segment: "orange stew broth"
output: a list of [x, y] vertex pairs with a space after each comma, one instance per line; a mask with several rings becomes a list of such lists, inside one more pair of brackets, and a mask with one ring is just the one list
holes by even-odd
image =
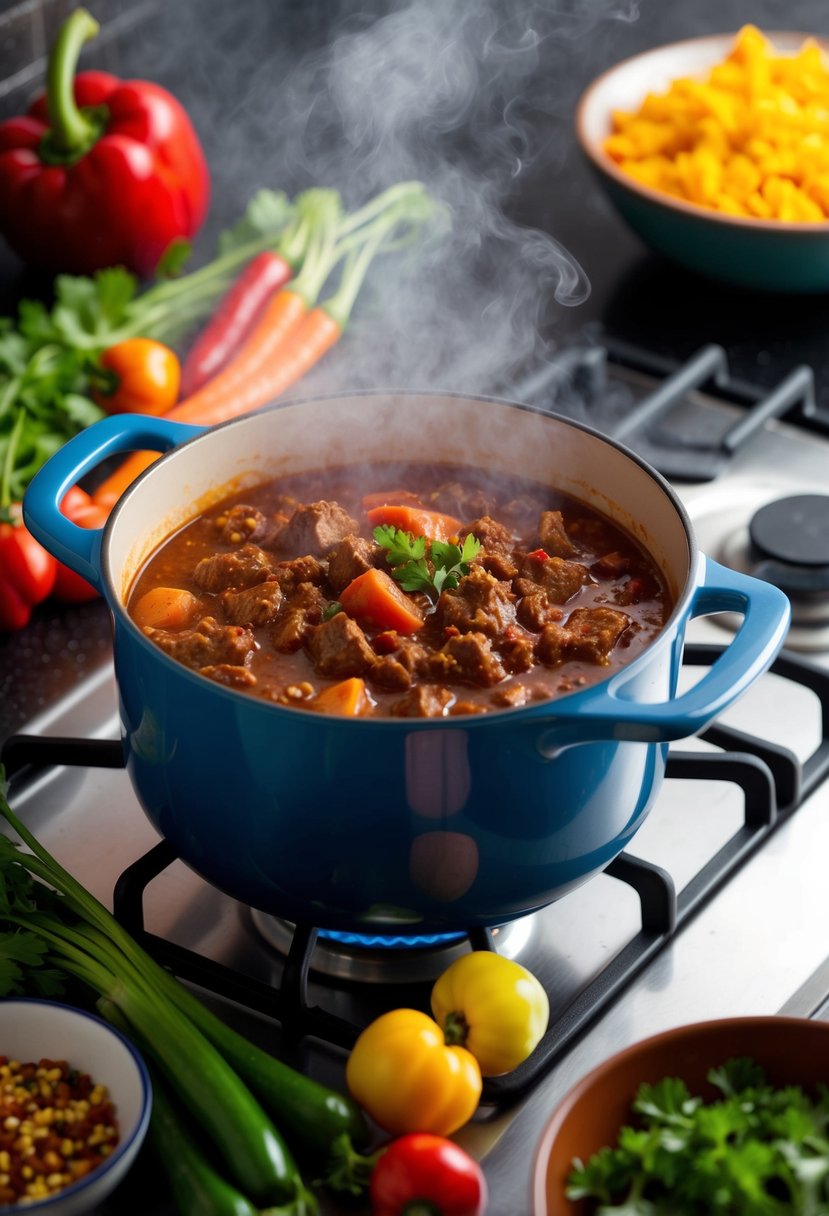
[[[303, 473], [263, 484], [219, 502], [171, 536], [149, 558], [134, 583], [126, 608], [149, 637], [174, 657], [211, 679], [273, 702], [314, 711], [319, 693], [346, 680], [360, 680], [365, 692], [343, 712], [388, 716], [439, 716], [497, 711], [559, 696], [598, 682], [640, 654], [663, 628], [673, 606], [660, 568], [630, 534], [587, 505], [528, 479], [453, 467], [394, 464]], [[484, 544], [457, 588], [444, 591], [436, 605], [423, 591], [408, 594], [424, 625], [404, 635], [363, 617], [331, 624], [343, 593], [343, 543], [348, 571], [352, 532], [360, 537], [361, 561], [391, 574], [385, 551], [375, 544], [367, 510], [385, 502], [444, 512], [461, 522], [460, 537], [470, 531]], [[136, 607], [153, 587], [180, 588], [193, 596], [185, 622], [146, 624]], [[306, 518], [316, 519], [319, 504], [336, 504], [356, 527], [340, 522], [303, 547]], [[290, 561], [308, 556], [317, 564], [291, 568]], [[336, 586], [328, 582], [328, 569], [340, 572]], [[220, 555], [241, 555], [240, 574], [232, 560]], [[253, 586], [260, 589], [244, 598], [237, 595]], [[327, 630], [332, 646], [321, 646]]]

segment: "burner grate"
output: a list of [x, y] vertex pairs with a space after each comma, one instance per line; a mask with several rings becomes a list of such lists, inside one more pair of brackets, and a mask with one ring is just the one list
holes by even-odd
[[[768, 391], [732, 378], [725, 349], [713, 343], [703, 347], [681, 365], [626, 343], [608, 339], [603, 345], [570, 347], [553, 356], [546, 366], [512, 387], [511, 394], [517, 400], [540, 405], [586, 422], [634, 450], [670, 480], [697, 482], [713, 481], [724, 471], [733, 455], [770, 420], [787, 416], [810, 429], [829, 435], [829, 414], [817, 406], [813, 368], [800, 364]], [[722, 402], [750, 407], [744, 416], [729, 426], [718, 425], [712, 435], [697, 409], [688, 408], [691, 394], [703, 390]], [[655, 388], [634, 400], [629, 396], [620, 402], [609, 389], [609, 364], [660, 381]]]
[[[671, 875], [662, 868], [624, 852], [606, 870], [607, 875], [635, 890], [639, 903], [641, 928], [553, 1022], [531, 1058], [513, 1073], [486, 1081], [483, 1102], [506, 1106], [528, 1092], [583, 1031], [712, 896], [826, 776], [829, 769], [829, 672], [794, 653], [783, 651], [770, 670], [810, 689], [819, 699], [823, 718], [822, 741], [803, 763], [790, 751], [717, 722], [701, 735], [723, 751], [709, 753], [671, 750], [665, 778], [732, 782], [743, 792], [743, 823], [678, 895]], [[310, 1035], [348, 1051], [363, 1027], [313, 1003], [309, 991], [309, 973], [318, 938], [318, 928], [303, 923], [296, 927], [278, 986], [258, 980], [146, 930], [144, 915], [148, 885], [177, 859], [174, 849], [163, 840], [125, 868], [115, 886], [112, 905], [117, 918], [163, 966], [199, 988], [276, 1020], [287, 1038], [298, 1042]], [[120, 742], [18, 735], [5, 741], [0, 756], [15, 789], [15, 783], [49, 765], [124, 767]], [[687, 645], [684, 658], [693, 665], [710, 666], [723, 651], [722, 645]], [[491, 930], [474, 927], [465, 933], [472, 949], [497, 949]], [[428, 1009], [428, 988], [424, 988], [423, 1007]]]

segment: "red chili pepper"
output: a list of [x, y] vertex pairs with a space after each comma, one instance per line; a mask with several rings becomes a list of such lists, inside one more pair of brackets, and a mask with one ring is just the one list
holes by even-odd
[[[93, 528], [103, 527], [109, 514], [108, 509], [98, 504], [79, 486], [74, 486], [67, 492], [61, 503], [61, 512], [80, 527]], [[56, 562], [56, 574], [53, 591], [54, 597], [64, 603], [82, 603], [99, 597], [99, 591], [73, 570], [61, 562]]]
[[372, 1216], [404, 1216], [408, 1213], [429, 1213], [434, 1216], [482, 1216], [487, 1203], [487, 1188], [482, 1169], [469, 1155], [451, 1140], [429, 1133], [413, 1133], [394, 1140], [380, 1157], [372, 1172], [370, 1183]]
[[97, 34], [100, 26], [86, 10], [76, 9], [60, 29], [50, 57], [46, 94], [37, 99], [26, 114], [0, 123], [0, 231], [22, 259], [50, 270], [86, 274], [117, 263], [148, 277], [173, 239], [193, 237], [205, 218], [209, 194], [209, 175], [202, 148], [184, 108], [169, 92], [149, 81], [122, 81], [102, 71], [73, 74], [82, 45]]
[[253, 258], [220, 303], [213, 317], [192, 346], [184, 361], [182, 372], [182, 397], [186, 399], [225, 365], [249, 332], [268, 299], [292, 278], [294, 272], [289, 262], [277, 252], [265, 251]]
[[29, 623], [34, 607], [48, 597], [55, 585], [57, 566], [55, 558], [43, 548], [20, 521], [20, 504], [12, 504], [10, 512], [15, 522], [0, 523], [0, 630], [10, 631], [24, 628]]
[[543, 548], [539, 548], [528, 553], [527, 557], [543, 562], [549, 560], [549, 555]]

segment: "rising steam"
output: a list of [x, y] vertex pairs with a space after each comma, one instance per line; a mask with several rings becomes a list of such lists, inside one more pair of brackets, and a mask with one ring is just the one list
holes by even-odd
[[[219, 198], [244, 206], [239, 187], [280, 186], [292, 193], [311, 184], [337, 187], [351, 208], [398, 180], [420, 179], [451, 214], [451, 230], [428, 238], [409, 253], [377, 260], [362, 294], [346, 342], [303, 383], [313, 392], [380, 386], [484, 392], [504, 383], [509, 370], [543, 361], [547, 341], [540, 338], [542, 314], [578, 305], [588, 297], [590, 284], [574, 256], [555, 239], [555, 190], [562, 158], [545, 134], [545, 116], [563, 109], [555, 86], [563, 56], [574, 55], [600, 19], [634, 20], [637, 0], [401, 0], [397, 3], [289, 3], [268, 5], [210, 3], [189, 7], [206, 17], [204, 47], [196, 40], [209, 103], [202, 123]], [[528, 172], [548, 171], [552, 221], [545, 231], [524, 226], [515, 216]]]

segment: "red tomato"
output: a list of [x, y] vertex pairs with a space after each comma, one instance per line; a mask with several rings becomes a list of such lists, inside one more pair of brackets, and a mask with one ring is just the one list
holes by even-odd
[[[80, 527], [91, 528], [103, 527], [109, 513], [107, 509], [95, 503], [89, 495], [78, 486], [73, 486], [66, 494], [61, 503], [61, 512]], [[63, 563], [58, 562], [53, 594], [59, 600], [66, 603], [80, 603], [92, 600], [99, 596], [99, 592], [86, 580]]]
[[15, 523], [0, 523], [0, 630], [15, 630], [24, 628], [29, 622], [34, 607], [48, 597], [54, 585], [56, 576], [56, 562], [53, 556], [43, 548], [20, 521], [20, 504], [13, 504], [11, 511]]
[[413, 1133], [401, 1137], [392, 1142], [379, 1159], [371, 1175], [370, 1192], [373, 1216], [404, 1216], [408, 1211], [421, 1210], [440, 1216], [482, 1216], [487, 1202], [487, 1188], [482, 1169], [469, 1155], [451, 1140], [429, 1133]]

